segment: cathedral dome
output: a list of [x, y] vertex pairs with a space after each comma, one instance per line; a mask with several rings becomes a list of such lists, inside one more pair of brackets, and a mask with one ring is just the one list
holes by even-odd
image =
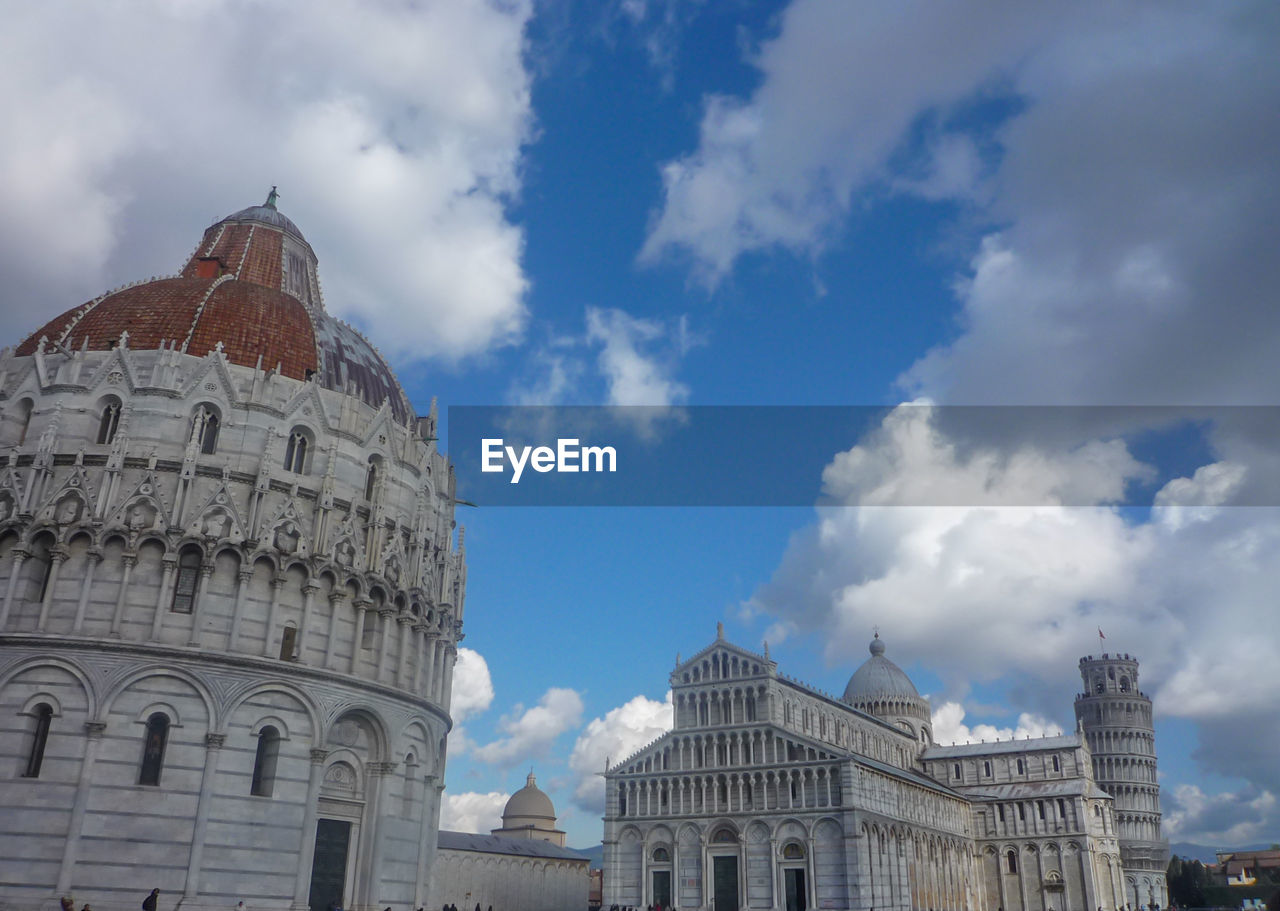
[[504, 826], [511, 826], [516, 820], [533, 818], [550, 820], [554, 823], [556, 816], [553, 804], [548, 795], [536, 786], [536, 779], [531, 771], [527, 778], [526, 786], [516, 791], [508, 801], [502, 815]]
[[62, 349], [110, 350], [124, 337], [129, 348], [140, 350], [171, 347], [200, 357], [219, 346], [231, 364], [270, 370], [298, 380], [315, 379], [322, 387], [356, 396], [375, 408], [387, 401], [398, 420], [406, 423], [413, 415], [408, 400], [386, 361], [359, 332], [325, 312], [321, 299], [316, 256], [296, 225], [276, 209], [274, 188], [265, 205], [247, 207], [208, 227], [199, 245], [177, 276], [152, 279], [115, 290], [57, 316], [31, 334], [16, 349], [20, 357], [34, 353], [43, 340]]
[[903, 697], [916, 700], [920, 699], [918, 691], [905, 672], [892, 661], [884, 657], [885, 645], [876, 633], [869, 647], [871, 657], [851, 675], [844, 694], [844, 702], [855, 704], [874, 697], [879, 698]]

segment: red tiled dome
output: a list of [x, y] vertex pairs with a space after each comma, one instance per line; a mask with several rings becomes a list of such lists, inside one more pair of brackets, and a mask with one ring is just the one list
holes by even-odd
[[226, 359], [241, 366], [280, 370], [283, 375], [300, 380], [313, 377], [327, 388], [357, 395], [376, 408], [388, 399], [398, 419], [406, 420], [413, 415], [403, 392], [386, 362], [358, 332], [329, 316], [320, 302], [314, 253], [295, 225], [270, 204], [243, 209], [208, 228], [197, 250], [176, 277], [157, 279], [114, 291], [56, 317], [27, 337], [17, 348], [17, 355], [32, 355], [43, 338], [69, 348], [112, 349], [126, 330], [128, 347], [136, 350], [174, 344], [191, 355], [203, 356], [221, 341]]

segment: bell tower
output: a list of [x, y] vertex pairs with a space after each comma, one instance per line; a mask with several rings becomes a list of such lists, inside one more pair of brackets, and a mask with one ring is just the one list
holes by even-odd
[[1127, 898], [1133, 909], [1167, 905], [1166, 872], [1170, 847], [1161, 834], [1161, 815], [1151, 699], [1138, 688], [1139, 660], [1128, 654], [1103, 654], [1099, 657], [1087, 656], [1078, 661], [1085, 690], [1075, 698], [1075, 714], [1091, 750], [1095, 782], [1113, 798]]

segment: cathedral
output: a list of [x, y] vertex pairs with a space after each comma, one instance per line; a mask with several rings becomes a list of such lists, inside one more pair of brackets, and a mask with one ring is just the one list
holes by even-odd
[[899, 911], [1077, 911], [1158, 908], [1167, 904], [1168, 843], [1161, 836], [1151, 702], [1138, 688], [1138, 661], [1127, 654], [1081, 658], [1083, 692], [1075, 697], [1076, 731], [1067, 735], [944, 746], [933, 741], [930, 706], [875, 636], [869, 659], [853, 673], [840, 699], [779, 673], [775, 661], [725, 641], [722, 628], [715, 642], [671, 672], [674, 729], [607, 771], [604, 828], [604, 905], [674, 908]]
[[101, 911], [132, 910], [156, 887], [159, 909], [293, 909], [420, 907], [427, 901], [438, 824], [453, 665], [462, 627], [466, 571], [461, 529], [454, 533], [454, 471], [435, 445], [436, 415], [417, 416], [384, 359], [362, 335], [325, 312], [314, 252], [297, 226], [277, 209], [275, 189], [264, 204], [243, 209], [209, 226], [178, 274], [134, 283], [74, 307], [0, 355], [0, 819], [0, 908], [56, 908], [61, 895]]

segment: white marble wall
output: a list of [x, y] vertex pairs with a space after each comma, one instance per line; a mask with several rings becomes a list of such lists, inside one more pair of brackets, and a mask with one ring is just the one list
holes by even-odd
[[[465, 596], [465, 557], [454, 535], [452, 471], [431, 440], [434, 418], [409, 426], [396, 422], [389, 409], [259, 369], [231, 365], [217, 350], [200, 359], [169, 348], [139, 352], [120, 347], [110, 352], [43, 352], [27, 358], [0, 353], [0, 817], [0, 908], [51, 906], [67, 891], [101, 911], [135, 909], [148, 889], [161, 887], [161, 907], [229, 908], [242, 899], [252, 908], [305, 907], [317, 815], [349, 819], [354, 833], [345, 901], [358, 909], [424, 904], [437, 825], [448, 706]], [[138, 784], [145, 719], [158, 710], [172, 721], [159, 786]], [[283, 733], [272, 795], [249, 794], [258, 732], [268, 722]], [[55, 709], [39, 776], [24, 777], [41, 703]], [[201, 407], [221, 416], [216, 451], [203, 453], [191, 427]], [[301, 474], [284, 467], [285, 438], [298, 428], [313, 444]], [[180, 610], [184, 553], [194, 554], [192, 611]], [[104, 407], [122, 407], [115, 435], [99, 443]], [[371, 459], [383, 467], [372, 489], [365, 488]]]

